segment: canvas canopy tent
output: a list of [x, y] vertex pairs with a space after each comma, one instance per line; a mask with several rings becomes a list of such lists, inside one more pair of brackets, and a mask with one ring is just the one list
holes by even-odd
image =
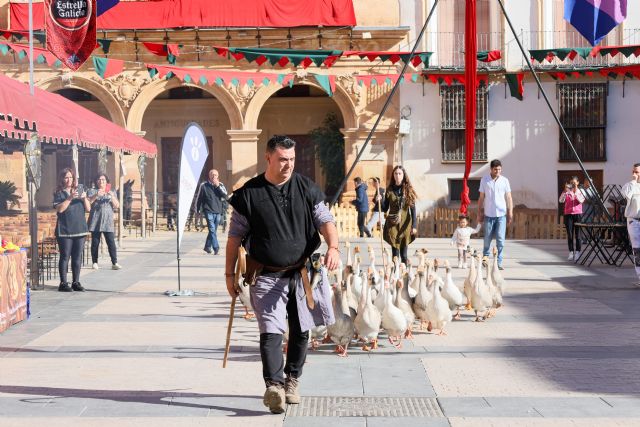
[[149, 157], [155, 157], [157, 153], [156, 145], [136, 135], [59, 95], [35, 88], [35, 94], [31, 97], [28, 85], [8, 77], [0, 73], [0, 135], [7, 138], [26, 139], [31, 132], [36, 132], [43, 143], [68, 145], [73, 144], [83, 147], [98, 149], [105, 147], [110, 151], [137, 154], [144, 154]]

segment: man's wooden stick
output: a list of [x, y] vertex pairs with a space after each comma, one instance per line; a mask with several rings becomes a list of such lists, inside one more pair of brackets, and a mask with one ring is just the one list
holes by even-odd
[[235, 311], [236, 296], [232, 296], [229, 319], [228, 324], [226, 339], [225, 351], [223, 361], [223, 368], [226, 368], [228, 355], [230, 350], [230, 340], [233, 322]]

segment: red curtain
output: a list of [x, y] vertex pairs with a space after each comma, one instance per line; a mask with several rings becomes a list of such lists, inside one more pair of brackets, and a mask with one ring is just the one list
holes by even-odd
[[[97, 29], [138, 29], [192, 27], [290, 27], [323, 25], [328, 26], [356, 26], [356, 21], [352, 0], [215, 0], [162, 0], [158, 1], [123, 1], [97, 18]], [[28, 3], [10, 3], [10, 21], [12, 30], [28, 30]], [[34, 26], [38, 29], [43, 28], [44, 17], [42, 3], [34, 3]]]
[[477, 60], [476, 19], [476, 0], [466, 0], [465, 17], [465, 117], [466, 121], [465, 140], [465, 169], [463, 183], [463, 191], [461, 197], [461, 202], [460, 213], [465, 214], [470, 203], [468, 181], [473, 157], [474, 147], [476, 115], [476, 98], [477, 76], [476, 72]]

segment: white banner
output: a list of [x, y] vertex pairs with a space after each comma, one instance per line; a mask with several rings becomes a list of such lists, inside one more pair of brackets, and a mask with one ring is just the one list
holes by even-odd
[[208, 149], [205, 135], [202, 129], [197, 123], [192, 122], [187, 125], [182, 142], [179, 178], [178, 199], [178, 249], [179, 249], [193, 199], [203, 167], [208, 156]]

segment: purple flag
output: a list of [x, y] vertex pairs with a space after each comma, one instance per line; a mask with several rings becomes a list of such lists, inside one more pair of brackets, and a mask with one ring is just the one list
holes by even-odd
[[611, 30], [624, 21], [627, 15], [627, 0], [565, 0], [564, 18], [582, 35], [594, 46], [598, 44]]
[[119, 3], [119, 0], [97, 0], [97, 16], [101, 15]]

